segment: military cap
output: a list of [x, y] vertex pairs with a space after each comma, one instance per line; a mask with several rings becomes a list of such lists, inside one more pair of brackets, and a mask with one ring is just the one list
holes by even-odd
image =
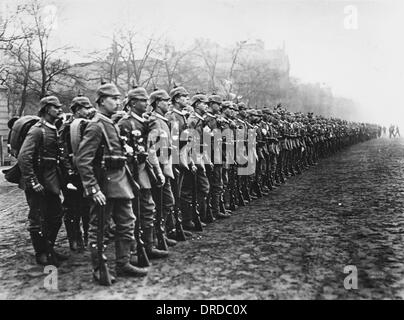
[[219, 104], [219, 105], [222, 104], [223, 99], [222, 98], [220, 95], [216, 94], [211, 94], [208, 98], [208, 102], [211, 102]]
[[209, 101], [206, 95], [204, 94], [196, 94], [190, 99], [190, 103], [192, 106], [197, 102], [209, 103], [207, 102]]
[[48, 105], [53, 105], [58, 107], [62, 106], [62, 105], [59, 100], [56, 96], [46, 96], [40, 100], [40, 107], [42, 108]]
[[149, 98], [148, 94], [145, 88], [141, 87], [137, 87], [132, 89], [128, 92], [127, 99], [127, 103], [133, 99], [144, 100], [150, 99]]
[[181, 95], [188, 96], [189, 94], [185, 88], [181, 86], [177, 87], [175, 87], [171, 90], [169, 94], [171, 98], [173, 98], [178, 95]]
[[232, 109], [232, 102], [227, 100], [225, 101], [223, 101], [222, 104], [222, 108], [223, 110], [228, 108]]
[[119, 91], [115, 85], [111, 83], [104, 83], [106, 84], [102, 84], [97, 90], [97, 97], [96, 102], [98, 102], [101, 97], [118, 96], [120, 96], [121, 95]]
[[89, 108], [93, 107], [88, 97], [82, 96], [76, 96], [72, 101], [70, 108], [73, 113], [77, 111], [77, 107]]
[[169, 100], [170, 98], [170, 97], [166, 91], [162, 89], [160, 89], [153, 91], [150, 95], [150, 104], [151, 104], [158, 100]]
[[246, 104], [244, 102], [240, 102], [236, 105], [238, 105], [238, 109], [241, 110], [246, 110], [247, 108]]
[[237, 104], [235, 103], [231, 103], [230, 108], [231, 109], [237, 111], [239, 111], [239, 108]]
[[251, 116], [262, 117], [262, 115], [263, 115], [261, 110], [253, 109], [249, 110], [246, 112]]
[[61, 107], [62, 105], [59, 100], [56, 96], [46, 96], [40, 100], [40, 108], [39, 112], [42, 112], [44, 108], [48, 105], [52, 105], [57, 107]]

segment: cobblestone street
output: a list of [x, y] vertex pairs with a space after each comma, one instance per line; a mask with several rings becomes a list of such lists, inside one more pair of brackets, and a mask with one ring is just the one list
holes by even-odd
[[[203, 233], [196, 234], [192, 241], [183, 242], [172, 248], [170, 259], [163, 261], [154, 261], [147, 277], [143, 279], [127, 279], [119, 278], [117, 283], [108, 288], [98, 286], [92, 281], [89, 254], [74, 253], [58, 270], [58, 292], [49, 292], [43, 286], [44, 277], [43, 268], [36, 265], [26, 226], [27, 208], [23, 192], [13, 185], [6, 183], [1, 175], [0, 198], [0, 298], [7, 299], [363, 299], [404, 299], [404, 139], [393, 139], [381, 138], [353, 146], [329, 158], [320, 160], [319, 164], [300, 175], [289, 179], [286, 183], [266, 196], [243, 208], [238, 209], [230, 219], [209, 225]], [[347, 264], [356, 266], [358, 273], [358, 289], [348, 290], [344, 288], [344, 268]], [[57, 244], [67, 253], [68, 246], [63, 226]], [[112, 244], [110, 245], [109, 264], [113, 268]]]

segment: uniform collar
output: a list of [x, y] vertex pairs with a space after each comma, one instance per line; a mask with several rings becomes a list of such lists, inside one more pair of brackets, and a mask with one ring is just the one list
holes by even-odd
[[145, 119], [141, 117], [132, 111], [130, 113], [131, 116], [140, 122], [143, 123], [145, 122]]
[[185, 113], [181, 111], [174, 108], [173, 107], [173, 112], [174, 112], [180, 115], [185, 116]]
[[104, 121], [109, 123], [114, 124], [114, 122], [109, 118], [101, 113], [97, 113], [98, 118]]
[[201, 120], [203, 120], [205, 119], [196, 112], [194, 112], [194, 115]]
[[154, 111], [152, 114], [154, 116], [164, 121], [168, 122], [168, 119], [163, 116], [160, 114]]
[[43, 124], [52, 129], [57, 130], [56, 126], [48, 122], [44, 119], [42, 121]]

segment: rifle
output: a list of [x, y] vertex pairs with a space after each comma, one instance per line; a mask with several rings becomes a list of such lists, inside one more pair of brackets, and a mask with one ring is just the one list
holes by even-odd
[[135, 238], [137, 245], [136, 249], [138, 262], [138, 267], [146, 267], [150, 266], [150, 262], [146, 253], [145, 245], [142, 239], [142, 230], [140, 224], [140, 188], [136, 181], [137, 181], [138, 177], [138, 163], [137, 154], [132, 155], [133, 166], [132, 179], [130, 179], [132, 183], [134, 191], [135, 191], [134, 206], [133, 210], [136, 217], [134, 233]]
[[[210, 223], [214, 222], [214, 218], [212, 214], [210, 202], [211, 191], [210, 190], [207, 196], [206, 203], [207, 201], [206, 214], [206, 222]], [[212, 171], [210, 167], [206, 169], [207, 176], [209, 181], [211, 181], [211, 179]]]
[[203, 229], [200, 218], [198, 210], [197, 195], [197, 172], [193, 173], [190, 174], [193, 174], [193, 179], [192, 198], [192, 211], [193, 221], [195, 225], [195, 230], [198, 231], [203, 231]]
[[236, 189], [238, 200], [238, 206], [245, 206], [245, 202], [244, 197], [242, 193], [242, 189], [241, 184], [240, 177], [237, 172], [237, 168], [235, 173], [236, 177]]
[[166, 242], [166, 240], [164, 236], [164, 232], [163, 215], [163, 186], [162, 186], [158, 188], [157, 187], [157, 191], [159, 199], [159, 210], [157, 210], [156, 219], [157, 224], [156, 231], [157, 242], [157, 246], [156, 248], [160, 250], [168, 251], [168, 246]]
[[182, 225], [182, 221], [180, 215], [179, 200], [180, 196], [179, 191], [181, 188], [182, 183], [181, 180], [182, 180], [180, 176], [181, 174], [182, 173], [178, 173], [178, 176], [176, 173], [176, 179], [174, 179], [174, 183], [172, 184], [174, 197], [175, 197], [175, 203], [173, 212], [175, 221], [176, 237], [177, 241], [186, 241], [186, 239]]
[[141, 236], [142, 235], [142, 231], [140, 225], [140, 203], [139, 196], [138, 193], [135, 197], [134, 201], [135, 205], [134, 212], [136, 217], [135, 228], [135, 232], [134, 232], [137, 245], [136, 252], [137, 250], [137, 254], [138, 266], [141, 267], [146, 267], [150, 266], [150, 263], [147, 255], [145, 250], [145, 246]]
[[[98, 265], [99, 273], [99, 284], [106, 286], [111, 286], [112, 283], [111, 276], [108, 269], [107, 262], [107, 257], [103, 254], [104, 244], [105, 215], [105, 206], [99, 205], [98, 215], [97, 242], [97, 251], [98, 259], [99, 267]], [[106, 190], [103, 188], [105, 173], [105, 163], [106, 162], [102, 161], [101, 168], [100, 185], [102, 186], [101, 190]]]

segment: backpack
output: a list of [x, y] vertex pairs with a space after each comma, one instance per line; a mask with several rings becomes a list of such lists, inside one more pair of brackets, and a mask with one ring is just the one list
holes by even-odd
[[27, 115], [20, 118], [16, 121], [11, 129], [9, 137], [10, 154], [16, 158], [17, 158], [22, 145], [29, 131], [33, 125], [37, 123], [40, 119], [39, 117], [31, 115]]
[[70, 141], [72, 152], [73, 163], [75, 166], [75, 159], [79, 146], [80, 143], [83, 138], [84, 131], [88, 124], [90, 120], [80, 118], [78, 119], [74, 119], [70, 125]]
[[[15, 121], [13, 125], [9, 134], [8, 142], [10, 150], [10, 154], [16, 158], [17, 158], [22, 145], [28, 133], [32, 126], [36, 124], [40, 119], [39, 117], [30, 115], [22, 117]], [[21, 173], [18, 163], [17, 163], [12, 167], [3, 171], [6, 181], [13, 183], [20, 183]]]

